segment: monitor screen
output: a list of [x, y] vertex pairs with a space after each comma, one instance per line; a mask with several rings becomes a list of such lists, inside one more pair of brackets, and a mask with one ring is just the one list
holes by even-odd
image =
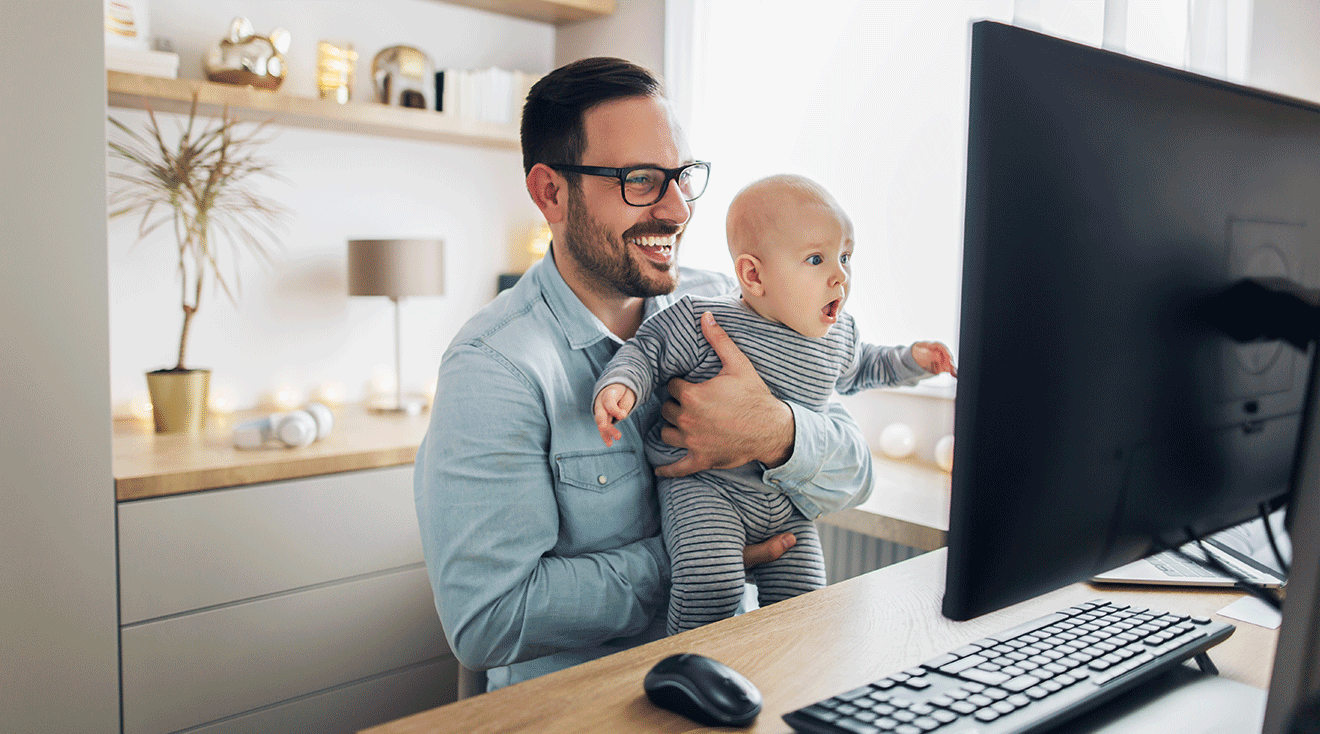
[[963, 620], [1027, 599], [1244, 519], [1288, 493], [1302, 418], [1310, 357], [1282, 341], [1236, 344], [1201, 318], [1204, 301], [1245, 277], [1281, 278], [1314, 288], [1320, 257], [1320, 107], [1005, 25], [979, 21], [973, 28], [967, 159], [959, 371], [944, 615]]

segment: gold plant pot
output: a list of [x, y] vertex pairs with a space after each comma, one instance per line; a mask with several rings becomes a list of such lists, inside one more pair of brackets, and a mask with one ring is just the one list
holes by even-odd
[[146, 373], [156, 433], [196, 433], [205, 429], [208, 407], [210, 370], [203, 369], [185, 370], [158, 370]]

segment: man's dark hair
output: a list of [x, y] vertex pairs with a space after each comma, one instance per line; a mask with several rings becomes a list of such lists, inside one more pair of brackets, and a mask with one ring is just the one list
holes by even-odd
[[574, 62], [558, 68], [539, 80], [529, 91], [523, 110], [521, 125], [521, 141], [525, 176], [536, 163], [558, 163], [579, 164], [586, 145], [584, 122], [585, 113], [598, 104], [617, 99], [640, 96], [664, 96], [663, 84], [649, 70], [622, 59], [606, 57], [595, 57]]

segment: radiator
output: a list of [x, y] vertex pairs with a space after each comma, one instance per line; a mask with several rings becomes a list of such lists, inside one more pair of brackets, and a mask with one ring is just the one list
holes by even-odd
[[826, 570], [826, 578], [829, 583], [835, 583], [895, 563], [914, 557], [923, 552], [918, 549], [818, 522], [817, 526], [820, 535]]

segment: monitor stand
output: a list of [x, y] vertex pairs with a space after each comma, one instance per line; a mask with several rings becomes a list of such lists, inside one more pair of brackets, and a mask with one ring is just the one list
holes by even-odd
[[1092, 711], [1051, 730], [1051, 734], [1197, 734], [1237, 734], [1260, 731], [1265, 711], [1266, 691], [1210, 674], [1184, 664], [1164, 675], [1147, 682]]

